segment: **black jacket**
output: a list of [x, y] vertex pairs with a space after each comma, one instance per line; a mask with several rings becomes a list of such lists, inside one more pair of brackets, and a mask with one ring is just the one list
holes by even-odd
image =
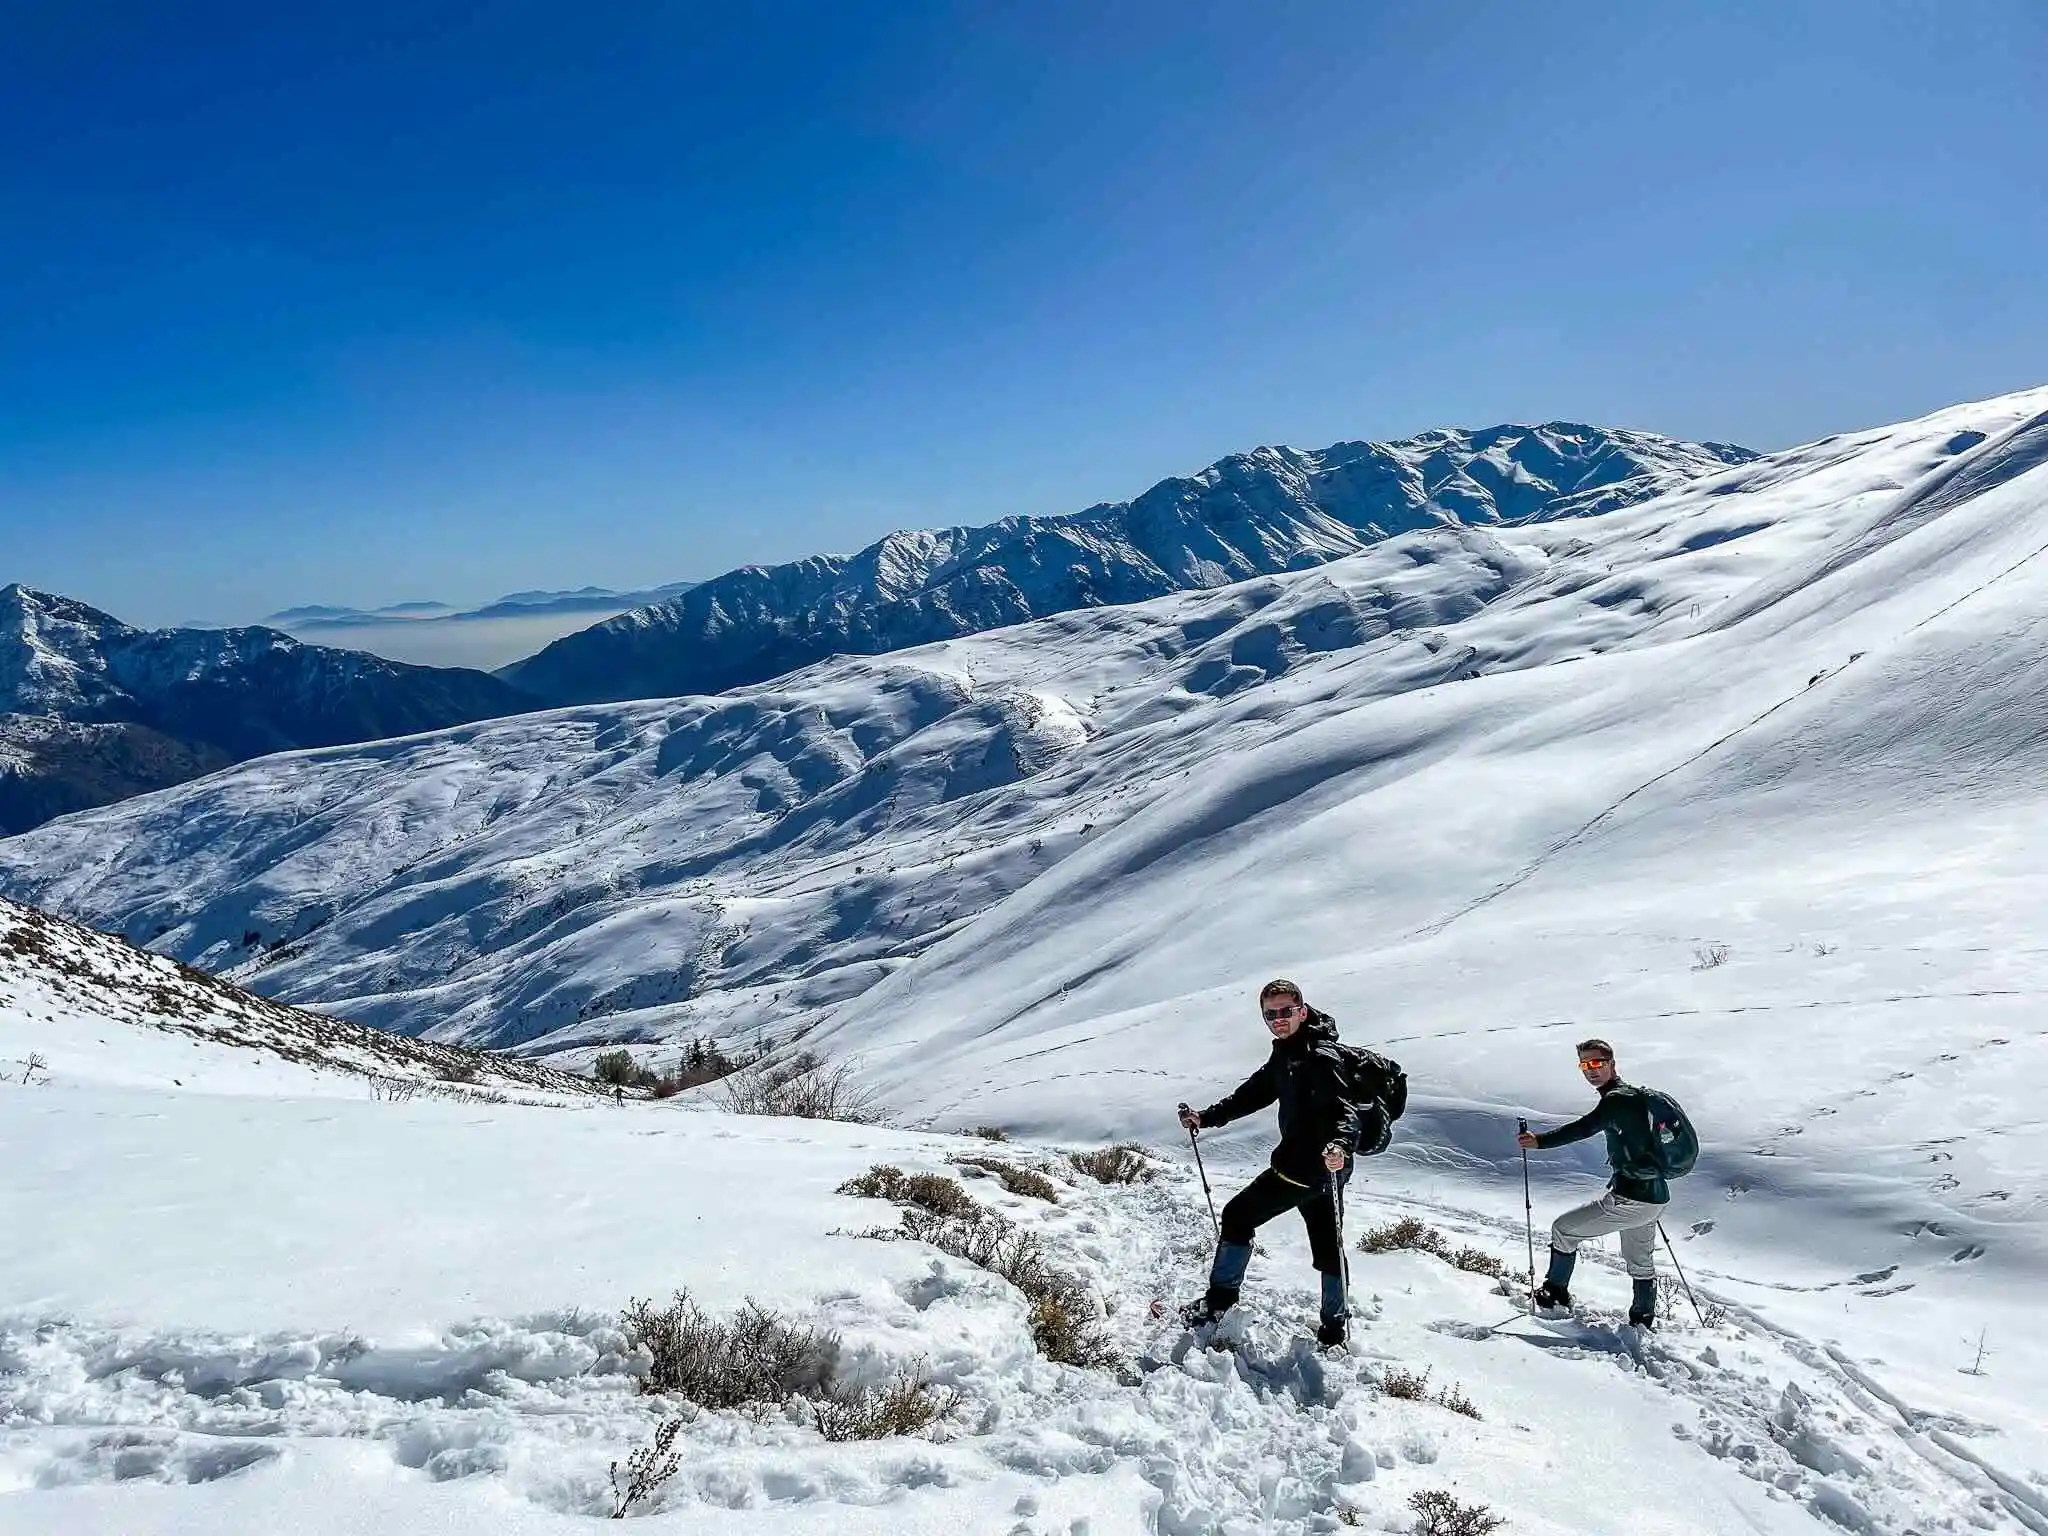
[[1329, 1174], [1322, 1161], [1323, 1148], [1334, 1140], [1355, 1156], [1362, 1132], [1360, 1109], [1347, 1100], [1348, 1073], [1333, 1047], [1337, 1035], [1332, 1019], [1314, 1010], [1288, 1039], [1274, 1041], [1268, 1060], [1229, 1095], [1199, 1112], [1202, 1127], [1218, 1127], [1277, 1102], [1280, 1139], [1271, 1156], [1271, 1168], [1291, 1183], [1312, 1188], [1326, 1183]]
[[1552, 1148], [1586, 1139], [1599, 1132], [1605, 1132], [1607, 1157], [1614, 1174], [1609, 1184], [1616, 1196], [1658, 1204], [1669, 1202], [1669, 1185], [1658, 1170], [1649, 1108], [1640, 1090], [1616, 1078], [1600, 1091], [1600, 1100], [1590, 1112], [1571, 1123], [1537, 1136], [1538, 1148]]

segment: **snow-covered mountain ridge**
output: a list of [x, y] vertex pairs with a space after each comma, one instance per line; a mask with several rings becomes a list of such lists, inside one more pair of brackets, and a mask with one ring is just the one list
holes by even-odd
[[572, 703], [706, 693], [759, 682], [837, 654], [876, 654], [1085, 608], [1119, 605], [1325, 563], [1394, 534], [1424, 528], [1591, 514], [1640, 501], [1674, 484], [1756, 456], [1733, 445], [1689, 443], [1642, 432], [1556, 423], [1439, 430], [1397, 442], [1345, 442], [1317, 452], [1269, 446], [1225, 458], [1196, 475], [1166, 479], [1131, 502], [1102, 504], [1069, 516], [1007, 518], [983, 527], [897, 532], [851, 557], [820, 556], [775, 567], [743, 567], [684, 593], [565, 637], [499, 674], [549, 701]]
[[278, 1004], [172, 960], [36, 909], [0, 898], [0, 1079], [11, 1072], [29, 1086], [60, 1079], [231, 1093], [327, 1092], [405, 1096], [423, 1091], [473, 1101], [502, 1101], [507, 1090], [579, 1101], [597, 1091], [590, 1081], [530, 1061], [441, 1046]]
[[[82, 603], [15, 584], [0, 589], [0, 817], [0, 834], [23, 829], [46, 817], [177, 782], [227, 762], [293, 748], [381, 739], [517, 712], [535, 702], [485, 672], [410, 666], [353, 651], [307, 645], [274, 629], [139, 630]], [[84, 729], [56, 730], [50, 721]]]

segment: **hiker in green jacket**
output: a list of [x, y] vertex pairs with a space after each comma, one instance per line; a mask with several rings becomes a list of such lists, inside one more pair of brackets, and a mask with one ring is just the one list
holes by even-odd
[[1618, 1232], [1625, 1265], [1634, 1285], [1629, 1322], [1638, 1327], [1654, 1326], [1656, 1301], [1655, 1234], [1670, 1192], [1659, 1166], [1652, 1140], [1652, 1119], [1641, 1091], [1618, 1078], [1613, 1047], [1602, 1039], [1589, 1039], [1576, 1046], [1581, 1072], [1601, 1097], [1595, 1107], [1579, 1119], [1539, 1135], [1522, 1130], [1517, 1144], [1525, 1149], [1551, 1149], [1605, 1133], [1608, 1162], [1614, 1171], [1608, 1189], [1599, 1199], [1563, 1213], [1553, 1224], [1547, 1278], [1535, 1293], [1535, 1304], [1543, 1308], [1570, 1308], [1569, 1284], [1581, 1243]]

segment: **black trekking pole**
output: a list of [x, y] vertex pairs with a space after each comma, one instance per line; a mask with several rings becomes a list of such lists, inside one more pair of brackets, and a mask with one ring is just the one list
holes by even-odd
[[1658, 1230], [1663, 1238], [1677, 1276], [1693, 1307], [1702, 1327], [1706, 1326], [1704, 1316], [1690, 1285], [1686, 1280], [1670, 1239], [1660, 1220], [1657, 1224]]
[[[1220, 1222], [1217, 1216], [1210, 1187], [1200, 1151], [1196, 1129], [1189, 1125], [1188, 1132], [1198, 1171], [1218, 1242], [1220, 1243]], [[1178, 1107], [1184, 1115], [1191, 1107], [1182, 1102]]]
[[[1528, 1271], [1529, 1291], [1533, 1301], [1535, 1292], [1533, 1234], [1533, 1206], [1531, 1196], [1528, 1150], [1525, 1146], [1521, 1151], [1524, 1175], [1525, 1197], [1525, 1229], [1528, 1251]], [[1528, 1134], [1528, 1124], [1525, 1118], [1517, 1121], [1519, 1130], [1522, 1134]]]

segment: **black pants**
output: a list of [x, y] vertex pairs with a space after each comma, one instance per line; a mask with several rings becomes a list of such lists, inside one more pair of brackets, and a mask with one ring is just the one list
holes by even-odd
[[[1249, 1246], [1257, 1229], [1286, 1212], [1299, 1207], [1307, 1230], [1315, 1270], [1328, 1276], [1342, 1273], [1341, 1242], [1331, 1186], [1328, 1181], [1309, 1189], [1284, 1179], [1270, 1167], [1227, 1203], [1221, 1215], [1221, 1242]], [[1349, 1179], [1349, 1162], [1339, 1179]]]

